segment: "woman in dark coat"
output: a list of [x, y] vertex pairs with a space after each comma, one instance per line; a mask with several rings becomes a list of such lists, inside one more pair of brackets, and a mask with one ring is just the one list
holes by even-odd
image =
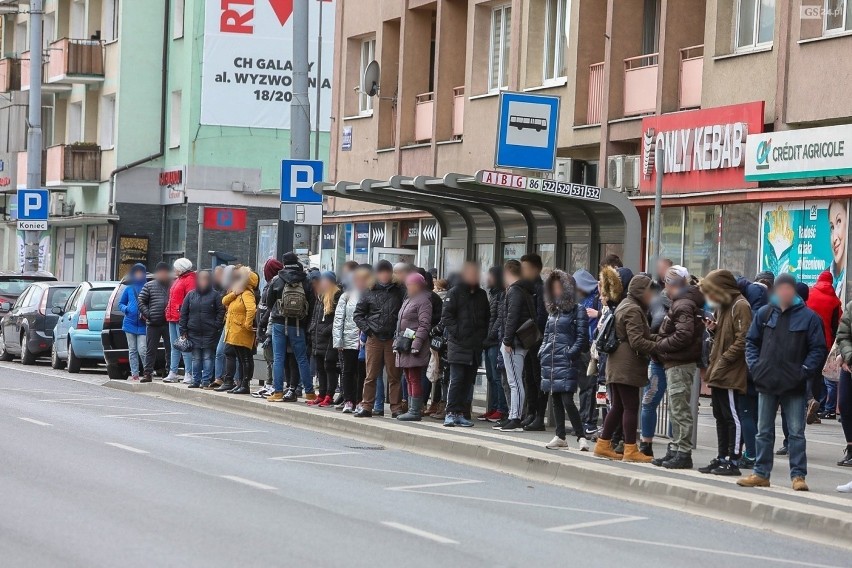
[[547, 279], [544, 289], [544, 300], [548, 314], [539, 355], [542, 373], [541, 392], [550, 394], [556, 423], [556, 436], [545, 446], [549, 449], [567, 449], [565, 422], [566, 411], [570, 420], [579, 444], [580, 451], [588, 451], [588, 444], [584, 432], [583, 423], [574, 401], [574, 394], [577, 389], [579, 372], [578, 367], [581, 355], [589, 344], [588, 319], [585, 308], [576, 303], [576, 283], [572, 276], [560, 270], [554, 270]]
[[422, 375], [430, 359], [429, 336], [432, 325], [432, 310], [431, 293], [427, 288], [425, 278], [420, 274], [415, 272], [407, 275], [406, 282], [407, 296], [400, 310], [399, 314], [396, 334], [397, 338], [413, 336], [410, 351], [396, 351], [396, 366], [405, 373], [408, 392], [409, 408], [407, 412], [397, 417], [400, 421], [420, 421], [423, 404]]
[[213, 287], [210, 270], [198, 271], [195, 289], [187, 294], [180, 308], [179, 329], [180, 336], [188, 339], [192, 344], [192, 382], [188, 388], [210, 388], [213, 370], [216, 347], [222, 332], [225, 310], [219, 294]]
[[318, 281], [318, 300], [314, 305], [309, 331], [310, 344], [316, 367], [316, 371], [319, 385], [319, 395], [313, 400], [308, 400], [307, 404], [312, 406], [325, 407], [332, 406], [334, 395], [338, 385], [339, 373], [338, 363], [340, 357], [337, 349], [333, 347], [332, 335], [336, 308], [342, 294], [337, 282], [335, 273], [330, 271], [323, 271]]

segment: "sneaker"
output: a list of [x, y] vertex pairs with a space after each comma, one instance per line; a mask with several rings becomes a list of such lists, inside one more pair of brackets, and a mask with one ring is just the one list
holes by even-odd
[[150, 383], [154, 380], [153, 379], [151, 374], [144, 374], [140, 380], [140, 383]]
[[455, 426], [464, 427], [473, 427], [474, 423], [466, 418], [465, 418], [463, 414], [455, 414], [454, 417]]
[[330, 395], [326, 395], [321, 401], [316, 404], [317, 407], [326, 408], [332, 406], [333, 403], [332, 398]]
[[203, 386], [201, 384], [189, 383], [187, 387], [187, 388], [194, 389], [199, 389]]
[[369, 418], [373, 416], [373, 412], [372, 411], [359, 406], [353, 413], [353, 417], [358, 418]]
[[495, 423], [499, 423], [505, 420], [506, 418], [506, 414], [502, 412], [498, 411], [495, 411], [489, 419], [488, 417], [488, 422]]
[[739, 469], [745, 469], [750, 470], [754, 468], [756, 460], [748, 457], [744, 455], [739, 461]]
[[170, 372], [163, 380], [164, 383], [175, 383], [180, 382], [180, 377], [175, 373]]
[[788, 455], [788, 449], [787, 445], [782, 445], [775, 453], [775, 455], [780, 456], [784, 456]]
[[132, 375], [130, 379], [130, 380], [136, 382], [137, 380], [138, 382], [140, 378], [138, 374], [136, 375]]
[[568, 445], [567, 441], [556, 436], [544, 447], [551, 450], [568, 450]]
[[492, 410], [487, 412], [483, 414], [478, 415], [475, 420], [482, 421], [489, 421], [497, 412], [496, 410]]
[[837, 486], [836, 490], [839, 492], [846, 493], [852, 493], [852, 482], [850, 482], [844, 485]]
[[705, 474], [709, 474], [720, 465], [723, 461], [718, 458], [714, 458], [708, 465], [697, 469], [699, 472]]
[[819, 402], [812, 398], [807, 405], [806, 424], [815, 424], [820, 422], [818, 415], [819, 409]]
[[453, 413], [448, 413], [450, 412], [446, 413], [445, 418], [443, 424], [444, 427], [452, 427], [456, 426], [456, 415]]
[[500, 421], [493, 426], [492, 425], [492, 429], [496, 430], [500, 430], [511, 420], [507, 418]]
[[792, 489], [795, 491], [806, 492], [810, 490], [806, 482], [804, 477], [796, 477], [792, 479]]
[[182, 381], [183, 384], [192, 384], [193, 380], [191, 376], [189, 375], [185, 375], [183, 380]]
[[728, 460], [724, 460], [716, 467], [709, 472], [714, 475], [725, 476], [741, 476], [740, 470], [736, 464]]
[[843, 467], [852, 467], [852, 446], [847, 445], [845, 451], [844, 456], [841, 460], [837, 462], [837, 465]]
[[528, 432], [535, 431], [545, 431], [545, 426], [543, 418], [537, 416], [533, 421], [523, 427], [523, 430]]
[[579, 447], [579, 451], [582, 452], [587, 452], [590, 450], [588, 440], [585, 438], [580, 438], [578, 441]]
[[510, 419], [499, 429], [502, 431], [523, 431], [523, 426], [521, 422], [517, 419]]
[[756, 474], [752, 474], [748, 476], [741, 478], [737, 481], [737, 485], [743, 487], [770, 487], [770, 479], [762, 477]]
[[297, 401], [297, 397], [296, 392], [292, 389], [288, 389], [283, 395], [283, 402], [295, 402]]
[[820, 414], [819, 417], [824, 420], [835, 420], [837, 417], [836, 412], [831, 411], [827, 411]]
[[255, 392], [251, 393], [251, 396], [255, 398], [263, 398], [268, 395], [266, 387], [264, 387]]
[[279, 391], [273, 393], [269, 395], [266, 399], [267, 402], [274, 402], [276, 403], [280, 402], [284, 402], [284, 393], [283, 393]]
[[324, 397], [320, 397], [315, 395], [314, 396], [313, 398], [307, 397], [305, 401], [306, 405], [309, 406], [318, 406], [324, 399]]
[[352, 414], [354, 411], [354, 406], [352, 402], [345, 402], [343, 406], [342, 413], [345, 414]]
[[315, 392], [311, 392], [307, 394], [306, 394], [304, 398], [308, 401], [312, 401], [317, 400], [318, 396]]
[[536, 418], [535, 414], [532, 414], [528, 415], [521, 421], [522, 427], [525, 427], [534, 422]]

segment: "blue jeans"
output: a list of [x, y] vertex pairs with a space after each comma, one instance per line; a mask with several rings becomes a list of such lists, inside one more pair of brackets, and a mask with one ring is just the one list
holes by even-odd
[[384, 410], [385, 395], [384, 374], [383, 371], [376, 379], [376, 393], [374, 405], [374, 412], [379, 412]]
[[[183, 353], [173, 348], [171, 351], [171, 359], [169, 369], [169, 373], [177, 373], [178, 367], [182, 356], [183, 358], [184, 368], [187, 376], [191, 375], [193, 370], [192, 365], [192, 354], [188, 352], [187, 353]], [[178, 322], [168, 322], [170, 340], [172, 344], [180, 337]]]
[[824, 391], [824, 395], [820, 402], [820, 412], [836, 412], [838, 396], [838, 381], [832, 381], [826, 378], [823, 378], [825, 388]]
[[[299, 327], [275, 323], [272, 326], [273, 366], [273, 388], [275, 392], [283, 392], [283, 388], [285, 376], [285, 359], [289, 342], [298, 365], [300, 377], [306, 393], [313, 392], [313, 385], [307, 353], [307, 349], [304, 330]], [[290, 384], [295, 385], [296, 381], [290, 379]]]
[[501, 357], [498, 344], [484, 348], [484, 358], [487, 382], [488, 384], [488, 411], [498, 411], [505, 415], [508, 411], [508, 407], [504, 390], [502, 386], [502, 375], [498, 367], [497, 359]]
[[755, 394], [740, 395], [739, 401], [740, 405], [740, 418], [743, 442], [745, 449], [745, 455], [751, 459], [755, 459], [756, 452], [757, 419], [758, 413], [759, 395]]
[[132, 376], [138, 376], [140, 373], [140, 358], [143, 363], [146, 357], [146, 334], [139, 335], [128, 332], [125, 332], [128, 346], [128, 354], [130, 367]]
[[192, 377], [194, 385], [207, 386], [211, 383], [214, 367], [215, 349], [211, 347], [202, 348], [194, 347], [192, 351], [192, 358], [195, 363], [193, 367]]
[[[215, 350], [215, 363], [214, 370], [215, 378], [221, 378], [225, 371], [225, 338], [226, 332], [223, 330]], [[233, 379], [236, 380], [241, 380], [241, 369], [238, 364]]]
[[660, 403], [665, 395], [667, 387], [667, 382], [664, 365], [651, 360], [648, 371], [649, 383], [644, 390], [641, 408], [641, 435], [642, 439], [653, 438], [655, 434], [657, 423], [657, 411]]
[[779, 405], [786, 416], [788, 431], [788, 443], [790, 471], [791, 478], [806, 477], [807, 473], [806, 442], [804, 434], [805, 425], [806, 401], [806, 395], [802, 393], [781, 395], [782, 396], [760, 393], [758, 400], [758, 431], [756, 439], [756, 462], [753, 473], [765, 478], [770, 478], [773, 465], [775, 438], [775, 426], [777, 413]]

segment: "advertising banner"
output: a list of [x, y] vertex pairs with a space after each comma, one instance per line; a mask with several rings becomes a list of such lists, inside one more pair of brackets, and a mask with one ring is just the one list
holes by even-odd
[[841, 300], [845, 299], [846, 260], [848, 229], [848, 200], [821, 200], [817, 201], [800, 201], [763, 204], [761, 218], [761, 239], [760, 270], [769, 270], [775, 274], [788, 273], [811, 287], [816, 282], [819, 274], [827, 269], [831, 272], [835, 291]]
[[[210, 125], [282, 129], [290, 129], [290, 104], [292, 100], [293, 58], [293, 0], [206, 0], [202, 79], [201, 124]], [[309, 96], [311, 103], [311, 120], [313, 124], [316, 101], [317, 81], [321, 89], [320, 131], [330, 130], [332, 65], [334, 52], [335, 2], [330, 0], [309, 0]], [[320, 13], [322, 9], [322, 69], [317, 68], [317, 39], [320, 34]]]
[[830, 176], [852, 175], [852, 125], [835, 126], [774, 132], [748, 136], [747, 145], [745, 179], [751, 181], [797, 179]]

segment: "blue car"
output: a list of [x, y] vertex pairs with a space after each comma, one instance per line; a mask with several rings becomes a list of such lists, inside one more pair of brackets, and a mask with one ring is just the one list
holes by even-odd
[[60, 317], [54, 329], [54, 341], [51, 356], [52, 368], [60, 369], [67, 365], [69, 373], [79, 373], [82, 366], [87, 362], [92, 366], [104, 362], [104, 357], [101, 334], [105, 314], [111, 295], [120, 282], [111, 281], [107, 282], [83, 282], [73, 291], [63, 308], [56, 307], [51, 311]]

